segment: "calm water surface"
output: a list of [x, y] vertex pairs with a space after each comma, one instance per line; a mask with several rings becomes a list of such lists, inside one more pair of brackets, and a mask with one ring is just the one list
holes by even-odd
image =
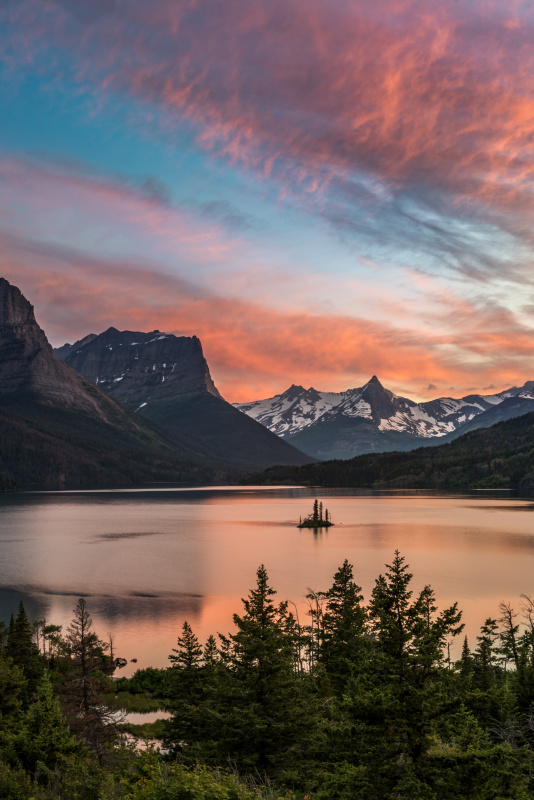
[[[464, 613], [467, 634], [472, 640], [487, 616], [498, 616], [498, 602], [506, 599], [520, 611], [520, 593], [534, 594], [534, 501], [485, 495], [453, 496], [398, 492], [378, 493], [343, 490], [224, 488], [55, 493], [27, 493], [0, 497], [0, 616], [6, 620], [22, 599], [30, 615], [67, 625], [78, 597], [85, 596], [98, 634], [104, 639], [112, 631], [117, 655], [139, 659], [120, 673], [126, 675], [141, 666], [164, 666], [185, 618], [202, 641], [211, 633], [231, 631], [233, 612], [241, 613], [241, 599], [254, 584], [257, 565], [264, 563], [280, 599], [293, 600], [304, 616], [306, 589], [326, 590], [331, 584], [333, 574], [346, 557], [354, 564], [356, 578], [368, 599], [374, 581], [397, 547], [410, 563], [416, 591], [431, 582], [441, 608], [457, 600]], [[336, 526], [319, 533], [295, 527], [300, 515], [310, 513], [314, 495], [320, 498], [332, 513]]]

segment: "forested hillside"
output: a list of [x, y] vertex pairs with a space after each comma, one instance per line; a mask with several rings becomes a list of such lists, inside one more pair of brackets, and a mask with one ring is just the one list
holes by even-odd
[[[527, 800], [534, 795], [534, 600], [524, 594], [521, 610], [502, 603], [498, 609], [490, 608], [475, 642], [462, 641], [461, 611], [455, 605], [441, 610], [430, 585], [414, 594], [409, 569], [397, 551], [365, 602], [348, 561], [339, 567], [329, 588], [308, 592], [309, 614], [300, 619], [287, 601], [277, 602], [264, 566], [258, 568], [255, 585], [234, 617], [234, 633], [200, 643], [187, 621], [183, 625], [167, 669], [141, 668], [132, 678], [113, 681], [114, 655], [94, 631], [85, 599], [79, 599], [66, 632], [46, 620], [29, 621], [22, 606], [0, 635], [0, 796], [6, 800], [272, 800], [276, 798], [327, 800]], [[136, 726], [122, 724], [115, 708], [151, 708], [169, 708], [171, 720], [142, 726], [144, 735], [162, 735], [164, 749], [141, 752], [127, 743], [125, 731], [136, 734]], [[456, 640], [457, 657], [451, 660], [449, 645]]]
[[534, 414], [530, 413], [523, 416], [471, 432], [450, 443], [435, 447], [423, 447], [412, 451], [362, 455], [350, 460], [335, 460], [292, 468], [276, 467], [250, 478], [250, 483], [289, 483], [334, 486], [369, 487], [432, 488], [462, 489], [467, 488], [506, 488], [530, 490], [534, 488]]

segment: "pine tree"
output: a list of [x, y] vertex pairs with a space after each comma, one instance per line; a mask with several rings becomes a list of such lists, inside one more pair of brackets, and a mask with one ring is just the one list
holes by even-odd
[[177, 639], [178, 648], [171, 651], [176, 655], [170, 655], [169, 659], [174, 667], [185, 670], [190, 670], [199, 666], [202, 655], [202, 649], [197, 638], [193, 632], [188, 622], [184, 621], [182, 628], [182, 636]]
[[501, 623], [500, 640], [501, 645], [500, 652], [506, 667], [507, 661], [512, 661], [516, 670], [519, 668], [519, 644], [518, 639], [519, 625], [513, 623], [517, 615], [508, 603], [500, 602], [499, 607], [501, 614], [499, 621]]
[[[451, 704], [449, 685], [453, 680], [452, 673], [443, 668], [445, 647], [448, 638], [461, 632], [460, 614], [454, 605], [438, 614], [433, 590], [427, 585], [414, 600], [410, 585], [412, 576], [397, 550], [393, 562], [376, 581], [369, 608], [368, 644], [359, 668], [350, 678], [340, 704], [340, 711], [332, 729], [331, 750], [337, 758], [351, 764], [352, 785], [349, 792], [338, 796], [376, 798], [409, 796], [407, 786], [418, 798], [435, 797], [434, 793], [425, 785], [425, 774], [436, 725]], [[338, 791], [340, 777], [335, 777], [338, 788], [331, 786], [332, 796]]]
[[45, 672], [39, 684], [35, 701], [29, 708], [20, 730], [13, 738], [12, 743], [21, 764], [30, 774], [34, 774], [38, 765], [42, 774], [43, 768], [52, 769], [56, 766], [58, 759], [74, 754], [80, 754], [83, 750], [69, 730], [62, 715], [58, 699], [54, 697], [49, 675]]
[[203, 662], [205, 667], [212, 667], [220, 662], [220, 655], [217, 647], [217, 643], [215, 638], [211, 633], [206, 642], [203, 652]]
[[230, 758], [243, 771], [255, 770], [273, 777], [308, 757], [310, 729], [313, 729], [314, 710], [313, 699], [306, 694], [306, 682], [295, 674], [292, 625], [289, 618], [286, 601], [276, 605], [273, 599], [276, 592], [269, 584], [266, 569], [262, 564], [258, 569], [256, 586], [243, 601], [244, 615], [233, 615], [237, 632], [226, 637], [221, 636], [223, 664], [226, 668], [221, 690], [220, 718], [224, 721], [220, 731], [219, 752], [223, 760]]
[[313, 522], [317, 523], [319, 519], [319, 517], [318, 500], [316, 499], [314, 500], [313, 509]]
[[27, 706], [33, 697], [43, 671], [43, 665], [38, 648], [33, 641], [33, 631], [22, 602], [19, 606], [19, 611], [16, 618], [11, 617], [5, 652], [22, 670], [27, 682], [23, 701]]
[[13, 662], [11, 658], [4, 654], [0, 654], [0, 731], [10, 724], [12, 720], [17, 718], [20, 714], [22, 706], [22, 701], [26, 696], [26, 691], [27, 681], [21, 668]]
[[487, 618], [481, 629], [481, 633], [477, 638], [477, 648], [475, 652], [475, 665], [476, 685], [483, 690], [487, 690], [492, 686], [496, 684], [498, 678], [497, 651], [496, 643], [499, 637], [498, 625], [496, 620], [492, 618]]
[[108, 644], [100, 640], [92, 628], [92, 619], [87, 609], [86, 601], [80, 597], [74, 611], [74, 618], [67, 629], [64, 666], [68, 671], [61, 690], [62, 701], [67, 714], [70, 726], [74, 733], [84, 740], [95, 753], [101, 763], [106, 745], [117, 738], [116, 716], [105, 703], [105, 695], [109, 688], [106, 676], [115, 669], [107, 655]]
[[187, 763], [193, 764], [200, 760], [209, 761], [217, 750], [214, 740], [218, 737], [220, 725], [216, 717], [216, 713], [219, 673], [219, 660], [215, 638], [210, 636], [203, 651], [187, 620], [182, 626], [182, 636], [177, 638], [178, 646], [169, 657], [173, 665], [169, 673], [170, 689], [170, 706], [173, 716], [166, 726], [164, 742], [169, 751]]
[[474, 660], [470, 650], [467, 637], [465, 637], [464, 640], [460, 659], [455, 666], [464, 680], [467, 680], [474, 670]]
[[338, 694], [342, 693], [352, 670], [357, 667], [364, 645], [364, 635], [366, 619], [366, 613], [361, 604], [363, 597], [360, 586], [353, 581], [353, 567], [346, 559], [343, 564], [335, 573], [332, 587], [327, 592], [320, 592], [319, 596], [325, 600], [319, 622], [320, 626], [319, 638], [318, 661], [325, 669], [332, 685]]

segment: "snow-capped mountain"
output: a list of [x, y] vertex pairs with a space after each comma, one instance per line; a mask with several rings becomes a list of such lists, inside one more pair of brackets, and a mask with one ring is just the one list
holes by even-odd
[[369, 451], [404, 450], [452, 438], [466, 425], [470, 429], [492, 424], [491, 419], [503, 418], [502, 414], [495, 415], [493, 410], [507, 400], [515, 397], [515, 402], [502, 407], [506, 419], [534, 409], [534, 381], [494, 395], [470, 395], [459, 399], [446, 397], [423, 403], [419, 403], [396, 395], [382, 386], [377, 377], [373, 376], [364, 386], [338, 393], [328, 393], [293, 385], [285, 393], [265, 400], [235, 406], [305, 452], [318, 458], [347, 458]]
[[301, 386], [293, 385], [282, 394], [267, 399], [241, 404], [234, 404], [238, 409], [259, 422], [284, 439], [313, 423], [326, 412], [338, 405], [347, 397], [347, 392], [334, 393], [330, 392], [319, 392], [312, 388], [306, 390]]

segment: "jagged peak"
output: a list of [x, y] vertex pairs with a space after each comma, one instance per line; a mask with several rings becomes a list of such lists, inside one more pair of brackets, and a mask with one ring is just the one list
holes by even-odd
[[34, 308], [21, 292], [19, 288], [9, 283], [3, 276], [0, 280], [0, 325], [23, 325], [29, 323], [35, 323]]
[[303, 386], [294, 384], [293, 384], [281, 394], [281, 396], [290, 398], [295, 397], [301, 394], [306, 392]]

